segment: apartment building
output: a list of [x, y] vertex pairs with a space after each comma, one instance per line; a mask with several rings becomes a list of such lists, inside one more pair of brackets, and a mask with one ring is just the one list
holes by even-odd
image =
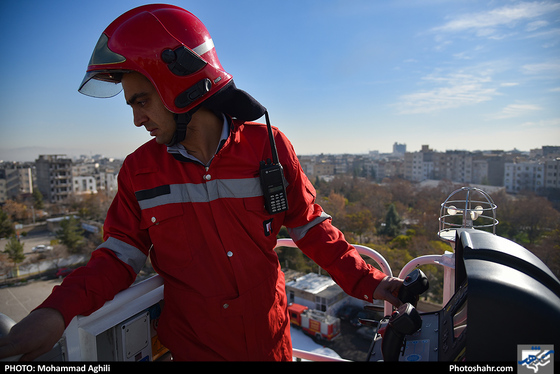
[[72, 179], [73, 194], [77, 195], [82, 194], [87, 194], [98, 193], [97, 188], [96, 179], [91, 175], [89, 176], [73, 176]]
[[437, 152], [424, 145], [420, 151], [414, 152], [407, 152], [404, 156], [404, 178], [408, 180], [418, 182], [429, 179], [440, 180], [449, 180], [460, 183], [484, 184], [489, 185], [499, 186], [503, 185], [504, 171], [504, 162], [510, 157], [501, 152], [494, 151], [488, 152], [448, 151], [444, 152]]
[[31, 165], [12, 162], [7, 162], [3, 163], [0, 163], [0, 203], [4, 203], [8, 199], [14, 200], [19, 194], [31, 194], [33, 191], [33, 170]]
[[7, 199], [8, 200], [7, 196], [6, 179], [1, 177], [1, 174], [0, 177], [0, 204], [4, 203]]
[[399, 177], [403, 177], [403, 164], [402, 157], [393, 157], [390, 153], [386, 157], [382, 157], [376, 152], [371, 152], [367, 155], [352, 155], [348, 154], [336, 155], [302, 155], [298, 157], [303, 170], [307, 177], [313, 180], [317, 177], [331, 176], [339, 174], [347, 174], [351, 173], [357, 176], [380, 181], [384, 178]]
[[73, 193], [77, 194], [96, 193], [103, 190], [108, 191], [117, 191], [117, 175], [120, 165], [115, 166], [113, 165], [101, 164], [98, 162], [90, 162], [86, 160], [82, 160], [82, 162], [72, 166], [72, 175]]
[[18, 171], [12, 166], [10, 166], [0, 168], [0, 202], [4, 202], [18, 195], [19, 191], [18, 175]]
[[477, 183], [473, 180], [472, 173], [472, 165], [473, 157], [469, 152], [463, 151], [447, 151], [444, 153], [434, 152], [432, 153], [433, 159], [433, 179], [442, 180], [444, 179], [464, 183]]
[[560, 188], [560, 157], [556, 158], [545, 160], [544, 165], [544, 178], [545, 176], [544, 187], [547, 188]]
[[37, 186], [46, 201], [52, 203], [60, 202], [67, 199], [72, 193], [72, 160], [64, 155], [40, 155], [35, 162], [37, 174]]
[[404, 158], [404, 178], [411, 181], [420, 181], [428, 179], [434, 179], [433, 174], [434, 167], [433, 158], [433, 151], [427, 149], [425, 150], [417, 152], [409, 152], [405, 153]]
[[40, 155], [34, 163], [0, 162], [0, 204], [9, 199], [15, 199], [19, 196], [33, 193], [34, 186], [40, 191], [45, 202], [52, 203], [61, 202], [73, 194], [96, 193], [101, 190], [114, 191], [118, 190], [117, 181], [117, 176], [123, 160], [107, 159], [101, 159], [94, 162], [83, 158], [76, 163], [65, 155], [54, 154], [52, 155]]
[[526, 162], [510, 162], [505, 164], [504, 185], [506, 188], [506, 192], [511, 193], [515, 193], [526, 190], [532, 191], [536, 191], [544, 186], [545, 166], [542, 162], [528, 161]]

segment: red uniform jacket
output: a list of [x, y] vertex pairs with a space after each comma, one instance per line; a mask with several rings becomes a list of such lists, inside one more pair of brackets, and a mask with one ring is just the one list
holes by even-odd
[[173, 353], [175, 360], [292, 360], [284, 277], [275, 252], [276, 236], [283, 225], [287, 227], [298, 247], [330, 274], [346, 293], [371, 302], [374, 290], [385, 275], [364, 262], [355, 249], [345, 241], [341, 232], [331, 225], [330, 217], [315, 202], [315, 190], [303, 172], [292, 146], [282, 133], [274, 129], [276, 144], [287, 184], [289, 211], [273, 215], [267, 214], [259, 179], [260, 162], [272, 157], [266, 125], [233, 121], [229, 136], [208, 167], [195, 162], [188, 162], [168, 153], [166, 147], [151, 140], [127, 157], [118, 176], [119, 189], [107, 215], [104, 228], [104, 243], [94, 252], [87, 266], [78, 269], [63, 282], [40, 307], [50, 307], [61, 311], [67, 325], [75, 315], [92, 313], [118, 292], [130, 286], [149, 255], [155, 269], [164, 279], [165, 304], [158, 329], [160, 340]]

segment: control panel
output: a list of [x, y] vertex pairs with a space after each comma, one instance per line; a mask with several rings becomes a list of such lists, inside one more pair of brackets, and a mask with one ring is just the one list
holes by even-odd
[[409, 303], [404, 304], [391, 315], [386, 317], [380, 321], [378, 331], [372, 343], [372, 349], [368, 358], [369, 361], [405, 361], [409, 362], [422, 361], [460, 361], [465, 354], [467, 326], [467, 285], [463, 284], [456, 292], [444, 308], [437, 312], [425, 313], [418, 313], [414, 307]]

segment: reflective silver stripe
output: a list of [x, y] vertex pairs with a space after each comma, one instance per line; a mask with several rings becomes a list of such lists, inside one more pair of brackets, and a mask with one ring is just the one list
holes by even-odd
[[131, 266], [137, 274], [138, 274], [143, 267], [146, 261], [147, 257], [144, 253], [135, 247], [120, 240], [116, 239], [110, 236], [107, 241], [100, 245], [98, 248], [106, 248], [114, 252], [117, 257], [122, 261], [127, 264]]
[[170, 193], [149, 198], [138, 201], [141, 209], [146, 209], [158, 206], [175, 203], [199, 203], [208, 202], [222, 198], [245, 198], [263, 196], [259, 178], [247, 178], [245, 179], [222, 179], [214, 180], [199, 184], [178, 184], [170, 185]]
[[292, 239], [297, 242], [299, 240], [303, 239], [309, 230], [313, 227], [319, 224], [325, 220], [331, 218], [331, 216], [324, 212], [322, 212], [321, 215], [305, 225], [295, 228], [288, 228], [288, 232]]
[[212, 39], [209, 39], [205, 41], [205, 42], [198, 46], [192, 49], [192, 50], [200, 56], [214, 48], [214, 44]]

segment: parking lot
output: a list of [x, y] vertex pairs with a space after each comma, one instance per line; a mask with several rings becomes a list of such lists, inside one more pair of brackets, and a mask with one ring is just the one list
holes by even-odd
[[[53, 287], [61, 283], [62, 279], [44, 279], [42, 280], [30, 280], [10, 286], [5, 285], [0, 288], [0, 313], [3, 313], [17, 322], [24, 318], [27, 314], [41, 303], [50, 293]], [[41, 245], [49, 246], [54, 235], [47, 230], [45, 225], [39, 225], [26, 230], [28, 235], [21, 236], [20, 242], [24, 244], [24, 254], [28, 260], [40, 255], [32, 251], [33, 247]], [[7, 240], [3, 237], [0, 241], [0, 250], [4, 250]], [[35, 271], [40, 271], [39, 264], [31, 268]]]
[[60, 279], [50, 279], [48, 280], [42, 280], [30, 281], [25, 284], [0, 288], [0, 312], [8, 316], [16, 322], [18, 322], [22, 319], [31, 311], [39, 305], [50, 293], [53, 287], [60, 284], [62, 280]]

